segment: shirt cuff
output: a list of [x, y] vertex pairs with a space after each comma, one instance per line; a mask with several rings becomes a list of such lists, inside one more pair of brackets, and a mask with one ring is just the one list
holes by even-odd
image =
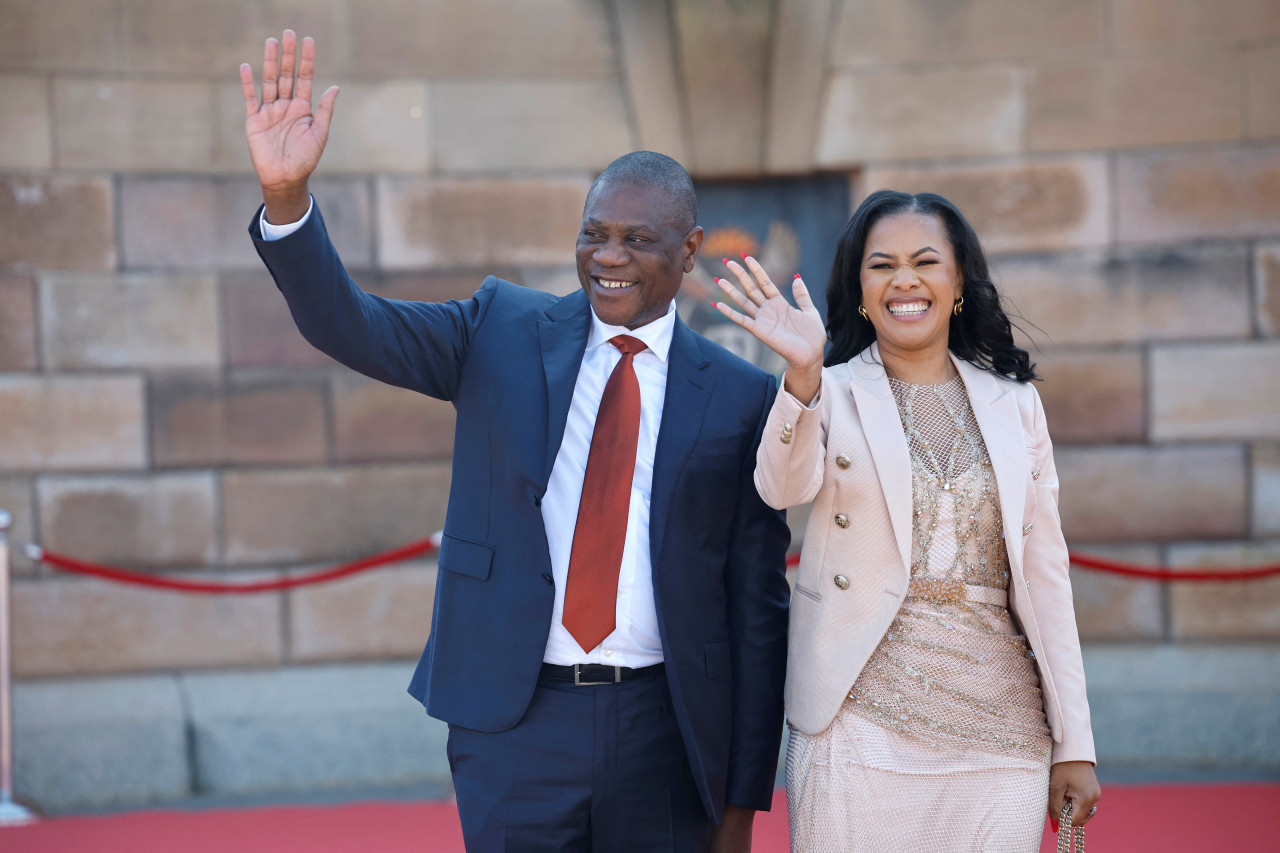
[[278, 240], [288, 236], [302, 227], [309, 220], [314, 204], [314, 198], [310, 197], [307, 211], [302, 218], [295, 222], [281, 225], [269, 223], [265, 217], [265, 205], [260, 215], [260, 230], [263, 240], [268, 242]]

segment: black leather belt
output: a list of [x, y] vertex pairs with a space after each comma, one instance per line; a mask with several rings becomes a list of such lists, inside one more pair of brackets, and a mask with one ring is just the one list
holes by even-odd
[[664, 664], [658, 664], [636, 669], [627, 667], [592, 664], [558, 665], [546, 663], [541, 665], [540, 676], [542, 680], [573, 683], [578, 686], [592, 686], [625, 682], [630, 680], [656, 678], [664, 672]]

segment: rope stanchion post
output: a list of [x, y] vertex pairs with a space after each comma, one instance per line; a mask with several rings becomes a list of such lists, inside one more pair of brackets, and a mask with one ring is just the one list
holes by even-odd
[[13, 801], [12, 699], [11, 686], [11, 624], [10, 571], [8, 535], [13, 518], [8, 511], [0, 509], [0, 827], [23, 825], [34, 822], [35, 818], [30, 811]]

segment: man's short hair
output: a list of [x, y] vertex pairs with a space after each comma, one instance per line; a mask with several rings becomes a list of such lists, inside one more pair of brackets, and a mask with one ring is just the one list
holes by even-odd
[[686, 233], [694, 228], [697, 222], [697, 201], [692, 179], [684, 168], [674, 159], [666, 155], [650, 151], [636, 151], [619, 157], [606, 167], [595, 180], [587, 195], [585, 206], [589, 206], [597, 193], [606, 183], [641, 186], [653, 186], [662, 189], [666, 197], [664, 208], [664, 214], [669, 222]]

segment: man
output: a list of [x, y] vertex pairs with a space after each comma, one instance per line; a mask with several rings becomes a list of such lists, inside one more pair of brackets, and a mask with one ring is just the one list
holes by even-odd
[[702, 243], [692, 183], [677, 162], [647, 151], [625, 156], [606, 169], [589, 192], [576, 248], [581, 292], [561, 299], [489, 277], [471, 300], [434, 304], [386, 300], [363, 293], [344, 272], [306, 187], [323, 149], [337, 94], [335, 86], [310, 110], [315, 43], [285, 31], [282, 46], [268, 40], [259, 103], [250, 66], [242, 65], [248, 143], [266, 202], [249, 228], [304, 337], [337, 360], [371, 377], [455, 403], [458, 420], [431, 635], [409, 689], [430, 714], [450, 723], [449, 756], [467, 850], [749, 850], [753, 813], [770, 805], [781, 725], [788, 592], [783, 569], [789, 534], [782, 515], [764, 506], [752, 484], [755, 453], [776, 386], [773, 378], [690, 331], [675, 315], [673, 300]]

